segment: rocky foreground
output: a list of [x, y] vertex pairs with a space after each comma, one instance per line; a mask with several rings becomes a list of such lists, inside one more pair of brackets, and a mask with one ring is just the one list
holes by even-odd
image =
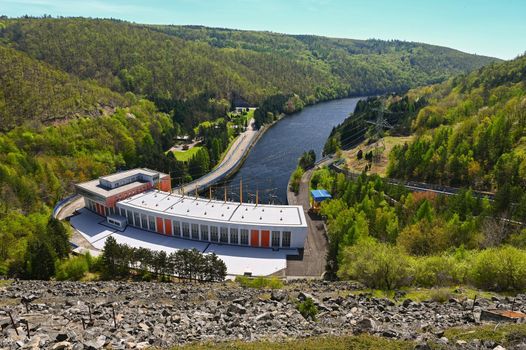
[[[262, 339], [277, 340], [320, 335], [346, 335], [366, 332], [383, 337], [414, 340], [417, 348], [426, 349], [429, 342], [454, 347], [481, 349], [493, 349], [499, 345], [492, 341], [473, 341], [469, 343], [452, 343], [442, 335], [445, 328], [460, 326], [472, 326], [478, 324], [482, 310], [494, 308], [526, 311], [526, 294], [516, 298], [468, 299], [463, 301], [452, 299], [445, 303], [431, 302], [416, 302], [406, 299], [398, 303], [364, 294], [350, 294], [360, 286], [350, 283], [309, 282], [289, 284], [282, 290], [245, 289], [233, 283], [215, 284], [178, 284], [99, 282], [90, 283], [21, 281], [0, 286], [0, 349], [40, 349], [44, 348], [57, 349], [138, 349], [150, 347], [163, 347], [194, 342], [219, 342], [231, 340], [252, 341]], [[317, 321], [307, 320], [297, 311], [297, 301], [312, 296], [319, 309]]]

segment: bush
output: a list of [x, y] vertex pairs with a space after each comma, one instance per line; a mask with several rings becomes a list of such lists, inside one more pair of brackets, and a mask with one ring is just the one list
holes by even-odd
[[82, 255], [73, 257], [63, 261], [57, 262], [55, 278], [60, 281], [68, 280], [77, 281], [81, 279], [90, 269], [92, 257], [88, 254]]
[[304, 173], [304, 170], [299, 165], [293, 173], [292, 172], [290, 183], [290, 190], [297, 194], [299, 190], [299, 186], [301, 181], [301, 179]]
[[318, 310], [312, 299], [313, 298], [306, 298], [306, 299], [298, 304], [298, 310], [305, 319], [311, 319], [314, 321], [316, 320], [316, 316], [318, 312]]
[[526, 251], [521, 250], [511, 246], [503, 246], [503, 247], [487, 249], [476, 254], [470, 270], [470, 280], [475, 286], [483, 289], [499, 291], [520, 291], [526, 289]]
[[405, 286], [410, 284], [411, 268], [411, 263], [410, 258], [406, 255], [397, 247], [373, 241], [367, 240], [345, 248], [342, 253], [340, 267], [337, 275], [341, 278], [348, 278], [357, 280], [371, 288], [389, 290]]
[[405, 249], [407, 253], [414, 255], [424, 255], [440, 253], [449, 247], [450, 243], [450, 239], [449, 234], [445, 227], [444, 223], [439, 220], [430, 221], [423, 219], [412, 225], [407, 226], [401, 231], [397, 239], [397, 243]]
[[462, 275], [457, 267], [457, 262], [453, 257], [446, 255], [442, 255], [438, 256], [432, 256], [417, 258], [414, 265], [414, 272], [415, 284], [422, 287], [445, 286], [462, 283]]
[[246, 288], [254, 288], [261, 289], [266, 288], [275, 289], [279, 289], [283, 288], [283, 282], [278, 278], [274, 276], [272, 277], [255, 277], [255, 278], [244, 276], [237, 276], [235, 280], [237, 282], [242, 286]]
[[448, 301], [451, 297], [451, 295], [450, 291], [446, 288], [438, 288], [440, 289], [435, 289], [431, 290], [430, 295], [430, 299], [435, 302], [444, 303]]

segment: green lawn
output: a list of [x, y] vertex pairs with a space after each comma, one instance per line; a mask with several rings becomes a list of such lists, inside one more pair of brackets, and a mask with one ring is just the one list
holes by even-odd
[[203, 147], [201, 146], [194, 146], [194, 147], [186, 151], [174, 151], [173, 153], [175, 157], [178, 161], [188, 161]]
[[515, 347], [521, 340], [526, 338], [526, 324], [490, 324], [474, 327], [460, 327], [447, 329], [444, 334], [444, 336], [454, 343], [458, 340], [470, 341], [475, 339], [486, 340], [492, 340], [505, 347], [510, 349]]
[[217, 343], [191, 344], [180, 348], [185, 349], [193, 349], [202, 350], [206, 349], [231, 350], [308, 350], [344, 350], [352, 349], [360, 350], [371, 349], [394, 350], [414, 349], [416, 343], [408, 341], [399, 341], [367, 335], [362, 335], [358, 336], [346, 336], [338, 337], [334, 336], [326, 337], [315, 337], [277, 342], [268, 342], [264, 341], [252, 342], [245, 342], [237, 341], [233, 342]]
[[[429, 300], [444, 302], [450, 299], [448, 298], [464, 299], [468, 298], [472, 299], [476, 297], [479, 298], [483, 297], [488, 299], [495, 295], [499, 295], [496, 293], [487, 292], [474, 289], [468, 286], [459, 286], [455, 287], [429, 288], [403, 288], [400, 290], [405, 292], [404, 296], [398, 299], [399, 304], [405, 299], [409, 299], [418, 302]], [[363, 290], [356, 290], [351, 292], [351, 294], [356, 294], [365, 293], [370, 294], [374, 297], [379, 298], [385, 298], [394, 300], [395, 295], [395, 291], [387, 291], [379, 290], [365, 289]]]

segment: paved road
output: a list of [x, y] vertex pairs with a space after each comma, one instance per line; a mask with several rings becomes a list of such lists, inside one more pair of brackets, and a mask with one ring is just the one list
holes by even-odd
[[[57, 214], [57, 219], [62, 220], [66, 219], [73, 215], [77, 209], [84, 207], [84, 198], [79, 196], [74, 198], [63, 206]], [[96, 250], [91, 243], [82, 236], [76, 229], [72, 228], [72, 234], [69, 241], [79, 247], [91, 250]]]
[[293, 277], [320, 278], [324, 272], [325, 268], [327, 249], [327, 242], [323, 222], [321, 219], [309, 215], [308, 210], [310, 206], [309, 199], [309, 185], [313, 170], [306, 171], [301, 180], [300, 187], [298, 195], [288, 194], [289, 205], [303, 205], [308, 226], [308, 233], [304, 248], [303, 257], [301, 260], [297, 260], [289, 259], [287, 262], [286, 277]]
[[[260, 131], [255, 129], [254, 119], [251, 119], [246, 131], [241, 134], [234, 142], [221, 163], [209, 173], [196, 180], [184, 185], [182, 188], [185, 194], [196, 190], [196, 185], [199, 191], [200, 190], [209, 186], [214, 183], [223, 179], [233, 171], [237, 167], [252, 145]], [[178, 187], [173, 189], [176, 191], [180, 191], [182, 187]]]

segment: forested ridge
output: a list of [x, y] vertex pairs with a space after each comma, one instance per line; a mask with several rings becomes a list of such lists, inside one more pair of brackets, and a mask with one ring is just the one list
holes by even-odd
[[[454, 74], [470, 71], [497, 59], [468, 54], [442, 47], [397, 41], [335, 39], [313, 36], [295, 36], [262, 32], [239, 31], [199, 27], [149, 26], [113, 20], [75, 18], [21, 18], [1, 20], [0, 39], [4, 45], [26, 52], [30, 56], [83, 79], [93, 79], [101, 85], [122, 93], [129, 91], [153, 100], [164, 112], [181, 109], [181, 101], [191, 102], [204, 94], [213, 98], [232, 100], [239, 95], [255, 106], [271, 95], [281, 94], [285, 95], [296, 94], [307, 104], [323, 100], [352, 95], [371, 94], [389, 91], [403, 91], [419, 85], [440, 81]], [[179, 121], [184, 119], [185, 115], [178, 115]]]
[[[328, 271], [342, 278], [360, 279], [372, 287], [390, 289], [408, 285], [425, 286], [449, 286], [461, 283], [468, 283], [484, 289], [522, 291], [526, 286], [526, 230], [522, 223], [526, 222], [526, 55], [513, 60], [489, 65], [466, 75], [458, 76], [443, 83], [414, 89], [403, 95], [390, 94], [361, 101], [352, 115], [333, 131], [325, 147], [326, 153], [338, 152], [339, 147], [349, 148], [366, 141], [373, 149], [366, 153], [350, 152], [348, 156], [368, 158], [372, 164], [375, 151], [383, 146], [376, 142], [374, 127], [365, 121], [374, 121], [380, 112], [394, 128], [384, 131], [384, 135], [399, 136], [414, 135], [410, 142], [394, 146], [389, 155], [388, 177], [403, 180], [412, 180], [464, 188], [457, 195], [447, 196], [434, 193], [411, 193], [404, 187], [390, 185], [375, 174], [365, 175], [350, 181], [342, 174], [332, 173], [327, 169], [316, 171], [311, 186], [331, 189], [336, 199], [323, 203], [321, 211], [327, 218], [330, 247]], [[472, 189], [495, 192], [494, 201], [473, 194]], [[398, 266], [390, 270], [386, 266]]]

